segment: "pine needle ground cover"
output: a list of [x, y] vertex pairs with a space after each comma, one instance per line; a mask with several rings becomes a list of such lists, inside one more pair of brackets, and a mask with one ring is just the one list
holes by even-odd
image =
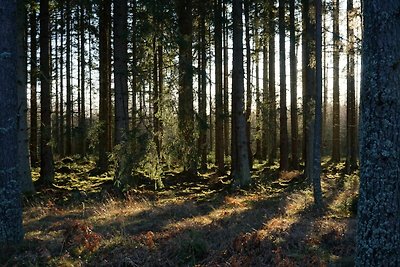
[[2, 264], [6, 266], [22, 265], [27, 266], [326, 266], [330, 265], [353, 266], [355, 239], [355, 215], [357, 202], [358, 174], [344, 175], [344, 165], [325, 163], [322, 181], [325, 205], [324, 210], [314, 210], [313, 205], [312, 190], [307, 180], [298, 171], [280, 173], [276, 167], [257, 164], [252, 173], [254, 183], [246, 190], [233, 189], [227, 176], [219, 177], [215, 172], [208, 172], [195, 177], [188, 177], [178, 171], [171, 170], [165, 173], [163, 189], [155, 190], [151, 181], [140, 186], [122, 193], [113, 189], [112, 181], [113, 173], [107, 173], [100, 177], [90, 176], [89, 170], [94, 166], [90, 161], [76, 163], [72, 161], [68, 163], [58, 162], [55, 187], [40, 189], [36, 195], [25, 198], [24, 223], [26, 235], [23, 245], [15, 252], [0, 258]]

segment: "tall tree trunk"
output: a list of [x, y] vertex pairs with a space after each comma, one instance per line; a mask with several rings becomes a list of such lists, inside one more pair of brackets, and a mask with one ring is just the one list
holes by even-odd
[[127, 38], [128, 32], [128, 5], [127, 0], [114, 0], [114, 64], [115, 110], [115, 144], [119, 144], [123, 139], [123, 135], [127, 133], [129, 129], [128, 100], [128, 52], [127, 54], [128, 46]]
[[291, 166], [293, 169], [297, 169], [299, 164], [298, 153], [298, 123], [297, 100], [297, 68], [296, 45], [296, 40], [295, 17], [295, 0], [290, 0], [289, 4], [290, 18], [290, 81], [291, 103]]
[[30, 64], [31, 68], [30, 77], [30, 88], [31, 90], [30, 105], [30, 152], [31, 162], [32, 166], [36, 166], [38, 163], [38, 125], [37, 102], [37, 76], [38, 72], [37, 67], [38, 67], [37, 60], [37, 21], [36, 6], [32, 1], [31, 5], [30, 22], [31, 31], [30, 42], [31, 57]]
[[[309, 162], [308, 157], [306, 152], [308, 144], [308, 134], [309, 128], [307, 124], [308, 118], [309, 109], [307, 104], [309, 101], [309, 96], [307, 88], [307, 75], [310, 58], [309, 55], [310, 51], [309, 44], [309, 37], [307, 31], [309, 27], [309, 4], [308, 0], [302, 0], [302, 31], [303, 29], [302, 36], [302, 91], [303, 97], [302, 95], [303, 118], [303, 131], [302, 154], [302, 158], [304, 163]], [[305, 173], [307, 173], [309, 169], [305, 168]]]
[[70, 0], [66, 0], [66, 114], [65, 147], [65, 154], [68, 156], [72, 154], [72, 122], [73, 118], [72, 114], [73, 110], [71, 78], [71, 5]]
[[63, 0], [60, 4], [61, 12], [60, 31], [60, 60], [59, 58], [60, 64], [59, 62], [60, 68], [60, 111], [59, 118], [60, 116], [59, 125], [59, 132], [60, 132], [58, 145], [57, 150], [58, 154], [62, 156], [64, 156], [65, 152], [64, 123], [65, 120], [64, 115], [64, 26], [65, 28], [64, 19], [64, 2]]
[[215, 81], [216, 85], [215, 92], [215, 136], [216, 140], [218, 140], [215, 144], [215, 157], [216, 161], [217, 169], [219, 173], [224, 173], [224, 127], [223, 106], [222, 73], [223, 68], [222, 61], [222, 9], [222, 5], [221, 0], [215, 0], [215, 15], [214, 13], [215, 25], [214, 39], [215, 43]]
[[16, 66], [17, 78], [18, 111], [18, 175], [21, 191], [30, 193], [34, 191], [32, 180], [30, 165], [29, 146], [29, 142], [27, 124], [27, 59], [26, 54], [27, 50], [26, 33], [26, 20], [27, 18], [25, 2], [21, 0], [17, 2], [17, 48], [17, 62]]
[[268, 98], [268, 103], [269, 135], [269, 140], [268, 144], [269, 148], [269, 152], [268, 159], [270, 165], [275, 161], [276, 157], [276, 152], [277, 148], [276, 141], [277, 134], [276, 109], [276, 101], [275, 78], [275, 15], [274, 11], [275, 7], [275, 0], [270, 0], [269, 13], [269, 75]]
[[85, 93], [86, 95], [85, 89], [86, 85], [85, 81], [86, 77], [85, 69], [86, 65], [85, 56], [85, 45], [86, 47], [85, 32], [86, 28], [85, 21], [85, 8], [83, 2], [81, 2], [80, 11], [80, 36], [81, 41], [80, 46], [80, 53], [81, 70], [80, 72], [81, 76], [80, 80], [81, 92], [80, 96], [81, 100], [80, 117], [79, 123], [80, 135], [80, 149], [81, 155], [83, 158], [86, 154], [86, 104]]
[[[255, 59], [255, 70], [256, 74], [255, 75], [256, 83], [255, 87], [256, 99], [256, 149], [254, 157], [259, 160], [262, 159], [261, 154], [262, 156], [261, 135], [261, 127], [262, 121], [260, 121], [261, 115], [261, 100], [260, 85], [259, 81], [260, 77], [259, 75], [260, 49], [259, 27], [260, 27], [258, 18], [255, 19], [253, 30], [254, 37]], [[257, 2], [255, 5], [255, 14], [259, 14], [259, 5]]]
[[289, 165], [288, 156], [288, 140], [287, 119], [286, 96], [286, 60], [285, 37], [285, 0], [279, 0], [279, 40], [280, 62], [280, 170], [288, 170]]
[[262, 103], [262, 159], [267, 160], [269, 148], [269, 143], [268, 145], [269, 137], [269, 110], [268, 105], [269, 105], [268, 101], [269, 81], [269, 60], [268, 62], [269, 53], [268, 44], [269, 46], [268, 38], [269, 38], [268, 34], [268, 30], [269, 24], [268, 22], [269, 12], [267, 12], [269, 0], [265, 0], [264, 5], [263, 28], [264, 33], [263, 34], [262, 44], [263, 50], [263, 89], [262, 94], [263, 98]]
[[400, 89], [399, 61], [400, 55], [400, 50], [398, 46], [400, 42], [400, 18], [397, 13], [400, 8], [400, 1], [387, 1], [378, 3], [371, 0], [363, 0], [363, 17], [364, 21], [362, 61], [361, 92], [360, 145], [360, 189], [358, 211], [356, 266], [400, 266], [400, 259], [399, 255], [400, 247], [400, 181], [399, 177], [400, 163], [399, 159], [400, 151]]
[[192, 82], [193, 76], [192, 63], [193, 59], [192, 54], [193, 17], [192, 14], [192, 0], [177, 0], [178, 29], [180, 37], [179, 46], [179, 103], [178, 112], [180, 133], [184, 143], [184, 169], [190, 173], [195, 174], [197, 168], [196, 163], [196, 154], [192, 145], [194, 137], [193, 96]]
[[315, 60], [316, 64], [315, 68], [315, 86], [313, 89], [312, 100], [315, 104], [314, 110], [312, 111], [313, 115], [310, 119], [314, 120], [312, 123], [314, 128], [312, 133], [313, 139], [308, 142], [313, 142], [312, 155], [312, 171], [311, 178], [313, 186], [314, 200], [315, 206], [322, 209], [322, 198], [321, 181], [320, 177], [321, 173], [321, 158], [322, 118], [322, 5], [321, 0], [315, 0], [312, 7], [315, 8], [315, 12], [309, 12], [312, 14], [316, 14], [316, 19], [311, 21], [313, 25], [315, 20], [315, 32]]
[[244, 78], [243, 55], [243, 23], [242, 18], [243, 8], [243, 4], [242, 0], [233, 0], [233, 49], [233, 67], [232, 90], [232, 113], [233, 119], [232, 126], [232, 156], [235, 160], [232, 166], [232, 173], [236, 185], [241, 186], [245, 186], [249, 184], [251, 179], [250, 174], [246, 129], [246, 123], [244, 111]]
[[253, 159], [251, 147], [251, 125], [250, 120], [252, 109], [252, 90], [251, 85], [252, 87], [251, 81], [252, 77], [251, 76], [251, 63], [250, 30], [250, 4], [249, 0], [244, 0], [244, 9], [245, 23], [246, 57], [246, 76], [247, 74], [246, 83], [246, 114], [245, 112], [246, 118], [246, 130], [247, 142], [249, 157], [248, 155], [249, 161], [249, 166], [252, 170]]
[[110, 45], [111, 9], [111, 0], [102, 0], [100, 4], [99, 25], [100, 38], [99, 43], [99, 49], [100, 59], [99, 63], [100, 81], [99, 111], [99, 122], [101, 126], [99, 136], [99, 158], [97, 164], [97, 166], [100, 172], [107, 170], [108, 164], [107, 152], [109, 147], [109, 129], [110, 119], [109, 121], [110, 105], [109, 100], [110, 94], [109, 90], [110, 82]]
[[136, 85], [137, 87], [137, 69], [136, 42], [136, 30], [137, 26], [136, 25], [137, 15], [136, 0], [132, 0], [132, 27], [131, 32], [132, 30], [132, 41], [131, 39], [132, 45], [132, 97], [132, 113], [131, 117], [132, 125], [132, 129], [135, 129], [136, 125], [137, 107], [136, 100], [137, 90]]
[[223, 57], [224, 67], [223, 74], [224, 72], [223, 87], [223, 103], [224, 109], [223, 113], [224, 125], [224, 140], [225, 156], [229, 155], [230, 142], [229, 141], [229, 121], [230, 117], [229, 110], [229, 66], [228, 68], [229, 63], [228, 46], [229, 32], [228, 23], [227, 0], [223, 0], [223, 47], [224, 45], [223, 52]]
[[355, 88], [355, 81], [354, 77], [355, 73], [355, 51], [354, 45], [355, 39], [353, 25], [353, 16], [354, 18], [353, 9], [353, 0], [347, 0], [347, 38], [348, 42], [347, 65], [347, 128], [347, 146], [346, 169], [348, 173], [349, 173], [357, 168], [357, 144], [356, 146], [357, 138], [356, 111]]
[[328, 85], [327, 62], [327, 39], [328, 31], [326, 28], [328, 27], [327, 20], [327, 14], [328, 10], [327, 5], [327, 1], [325, 0], [323, 3], [323, 29], [325, 29], [323, 32], [323, 105], [322, 132], [322, 153], [326, 153], [327, 143], [327, 138], [328, 126], [327, 122], [328, 114]]
[[339, 0], [334, 0], [333, 15], [333, 39], [334, 43], [333, 48], [333, 128], [332, 151], [332, 161], [336, 162], [340, 161], [340, 117], [339, 88], [339, 68], [340, 54], [339, 47], [340, 43], [339, 26]]
[[207, 62], [206, 39], [206, 21], [205, 23], [206, 11], [204, 5], [200, 5], [200, 46], [199, 67], [200, 71], [199, 80], [200, 80], [199, 87], [199, 105], [200, 127], [200, 131], [199, 142], [201, 163], [200, 166], [203, 171], [207, 169], [207, 113], [207, 77], [206, 73], [207, 69]]
[[22, 212], [20, 190], [18, 183], [18, 113], [17, 78], [17, 63], [18, 59], [17, 48], [17, 38], [16, 34], [18, 29], [16, 23], [18, 19], [25, 19], [17, 16], [17, 1], [4, 1], [2, 4], [2, 14], [0, 17], [0, 33], [4, 38], [0, 38], [1, 55], [0, 58], [0, 121], [0, 167], [1, 172], [0, 179], [0, 201], [1, 209], [0, 232], [0, 253], [14, 245], [21, 243], [23, 239]]
[[41, 149], [40, 176], [39, 181], [43, 184], [51, 184], [54, 179], [54, 169], [53, 156], [51, 142], [51, 83], [50, 62], [49, 57], [50, 53], [49, 46], [49, 0], [41, 0], [40, 3], [40, 69], [41, 95], [41, 131], [40, 145]]

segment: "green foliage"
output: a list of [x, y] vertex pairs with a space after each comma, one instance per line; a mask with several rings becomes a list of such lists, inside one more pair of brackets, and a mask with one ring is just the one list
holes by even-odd
[[87, 138], [89, 146], [89, 150], [90, 148], [94, 154], [97, 151], [99, 143], [99, 135], [101, 130], [104, 123], [100, 122], [101, 121], [96, 121], [91, 124], [88, 129], [88, 133]]

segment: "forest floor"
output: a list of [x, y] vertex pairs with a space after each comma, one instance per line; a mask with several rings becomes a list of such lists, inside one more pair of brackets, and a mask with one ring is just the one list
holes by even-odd
[[[325, 206], [323, 210], [313, 209], [312, 190], [302, 174], [296, 171], [279, 173], [277, 166], [256, 165], [252, 173], [253, 185], [247, 190], [233, 189], [227, 176], [220, 177], [214, 172], [208, 172], [195, 178], [173, 171], [165, 172], [164, 189], [154, 191], [154, 183], [150, 182], [122, 194], [112, 189], [112, 173], [107, 173], [99, 177], [91, 177], [87, 170], [94, 166], [92, 161], [67, 160], [56, 165], [57, 174], [54, 187], [41, 190], [24, 200], [23, 220], [25, 231], [25, 240], [17, 252], [6, 258], [0, 256], [0, 263], [6, 266], [200, 266], [352, 266], [355, 249], [355, 218], [358, 183], [358, 174], [344, 175], [344, 164], [324, 163], [322, 182]], [[38, 176], [38, 170], [33, 170], [34, 179]]]

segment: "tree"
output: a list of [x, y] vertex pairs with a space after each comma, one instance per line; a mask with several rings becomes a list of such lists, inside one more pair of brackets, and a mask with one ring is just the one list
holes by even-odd
[[31, 173], [30, 165], [29, 146], [29, 142], [27, 124], [27, 76], [26, 39], [25, 28], [26, 30], [26, 9], [24, 1], [17, 1], [17, 41], [17, 80], [18, 102], [18, 155], [19, 165], [18, 169], [19, 171], [18, 175], [22, 193], [23, 192], [33, 192], [34, 190]]
[[114, 72], [115, 94], [115, 143], [118, 144], [122, 141], [124, 135], [129, 129], [128, 100], [128, 52], [127, 45], [128, 25], [127, 27], [128, 19], [128, 5], [127, 0], [114, 0]]
[[289, 24], [290, 30], [290, 81], [291, 103], [291, 161], [291, 165], [293, 169], [298, 169], [298, 125], [297, 102], [297, 59], [295, 50], [296, 48], [295, 10], [295, 0], [290, 0], [289, 3], [290, 20]]
[[251, 49], [250, 44], [251, 40], [250, 33], [250, 6], [251, 4], [249, 0], [244, 0], [244, 6], [245, 28], [245, 36], [246, 58], [246, 114], [245, 112], [246, 118], [246, 128], [247, 142], [249, 157], [249, 163], [250, 169], [252, 169], [253, 163], [253, 159], [251, 147], [251, 122], [250, 122], [252, 110], [252, 85], [251, 81], [252, 79], [251, 74], [252, 76], [251, 69]]
[[80, 99], [80, 107], [79, 128], [80, 134], [79, 147], [80, 145], [79, 151], [82, 157], [86, 155], [86, 106], [85, 89], [86, 85], [85, 80], [86, 79], [85, 74], [85, 69], [86, 65], [85, 58], [85, 48], [86, 44], [85, 35], [85, 10], [84, 1], [81, 1], [80, 6], [79, 25], [80, 23], [80, 62], [81, 66], [80, 71], [81, 76], [80, 80], [81, 84], [80, 83], [81, 88]]
[[232, 172], [235, 183], [240, 186], [247, 186], [250, 182], [250, 172], [247, 146], [246, 123], [244, 111], [244, 78], [243, 55], [243, 24], [242, 20], [243, 8], [243, 4], [242, 0], [233, 0], [233, 49], [232, 97]]
[[32, 166], [36, 166], [39, 160], [38, 157], [38, 136], [37, 132], [38, 128], [37, 101], [37, 72], [38, 74], [37, 65], [37, 22], [36, 3], [32, 1], [31, 3], [30, 18], [30, 26], [31, 30], [30, 35], [30, 52], [31, 50], [30, 64], [31, 68], [30, 73], [30, 87], [31, 91], [30, 104], [30, 152], [31, 162]]
[[347, 173], [349, 173], [357, 168], [357, 133], [356, 110], [355, 87], [355, 72], [355, 39], [353, 25], [354, 13], [353, 4], [353, 0], [347, 0], [347, 38], [348, 42], [347, 65], [347, 106], [346, 110], [347, 118], [347, 146], [346, 167]]
[[109, 148], [110, 134], [110, 115], [109, 117], [110, 109], [110, 90], [111, 74], [110, 70], [111, 58], [110, 44], [111, 14], [111, 0], [103, 0], [100, 2], [99, 19], [99, 51], [100, 57], [99, 66], [100, 80], [99, 112], [99, 122], [100, 126], [99, 139], [99, 158], [97, 164], [97, 166], [100, 172], [107, 170], [108, 164], [107, 152]]
[[185, 150], [184, 161], [184, 166], [185, 170], [193, 174], [196, 172], [196, 158], [194, 148], [192, 145], [194, 137], [193, 86], [193, 70], [192, 66], [193, 62], [192, 49], [193, 21], [192, 8], [192, 0], [176, 0], [176, 7], [178, 19], [178, 26], [179, 38], [178, 42], [179, 50], [179, 93], [178, 108], [179, 128], [182, 139], [184, 143]]
[[363, 11], [364, 29], [362, 45], [362, 59], [363, 65], [361, 77], [360, 140], [360, 187], [358, 213], [357, 244], [356, 266], [400, 266], [400, 222], [399, 218], [400, 210], [400, 194], [399, 177], [400, 163], [399, 159], [400, 151], [400, 87], [399, 65], [400, 51], [398, 47], [400, 40], [400, 18], [397, 13], [400, 7], [400, 1], [391, 1], [379, 4], [371, 0], [364, 0]]
[[54, 170], [53, 155], [51, 143], [51, 87], [50, 62], [49, 31], [49, 0], [40, 0], [40, 35], [39, 39], [40, 45], [40, 71], [41, 93], [41, 124], [40, 147], [41, 148], [40, 175], [39, 181], [43, 184], [51, 184], [54, 179]]
[[73, 110], [72, 101], [72, 97], [71, 74], [71, 0], [66, 0], [66, 115], [65, 138], [65, 152], [68, 156], [72, 154], [72, 120], [73, 118], [72, 114]]
[[269, 0], [269, 32], [268, 30], [269, 38], [268, 36], [269, 44], [269, 64], [268, 71], [269, 69], [268, 100], [268, 110], [269, 140], [268, 144], [269, 150], [268, 161], [271, 165], [275, 161], [276, 157], [276, 152], [277, 148], [276, 141], [277, 135], [276, 100], [275, 77], [275, 27], [275, 0]]
[[16, 23], [17, 19], [17, 1], [6, 1], [2, 3], [2, 14], [0, 17], [0, 33], [3, 37], [7, 36], [7, 38], [0, 38], [0, 119], [0, 209], [1, 213], [0, 218], [0, 250], [17, 244], [21, 242], [23, 238], [22, 217], [22, 211], [20, 195], [20, 190], [18, 182], [18, 101], [17, 90], [17, 45], [17, 27]]
[[280, 62], [280, 170], [288, 170], [289, 165], [288, 158], [288, 140], [287, 121], [286, 98], [286, 63], [285, 34], [285, 0], [279, 0], [279, 40]]
[[218, 142], [215, 142], [215, 155], [217, 168], [219, 173], [224, 173], [224, 128], [223, 121], [224, 123], [223, 110], [223, 102], [222, 79], [222, 55], [222, 5], [221, 0], [215, 0], [215, 31], [214, 35], [215, 45], [215, 81], [216, 85], [215, 96], [215, 110], [216, 114], [215, 121], [215, 137]]
[[332, 161], [336, 162], [340, 161], [340, 111], [339, 94], [340, 90], [339, 89], [339, 69], [340, 53], [339, 49], [340, 44], [339, 27], [339, 0], [334, 0], [333, 15], [333, 42], [334, 40], [333, 49], [333, 128], [332, 151]]

